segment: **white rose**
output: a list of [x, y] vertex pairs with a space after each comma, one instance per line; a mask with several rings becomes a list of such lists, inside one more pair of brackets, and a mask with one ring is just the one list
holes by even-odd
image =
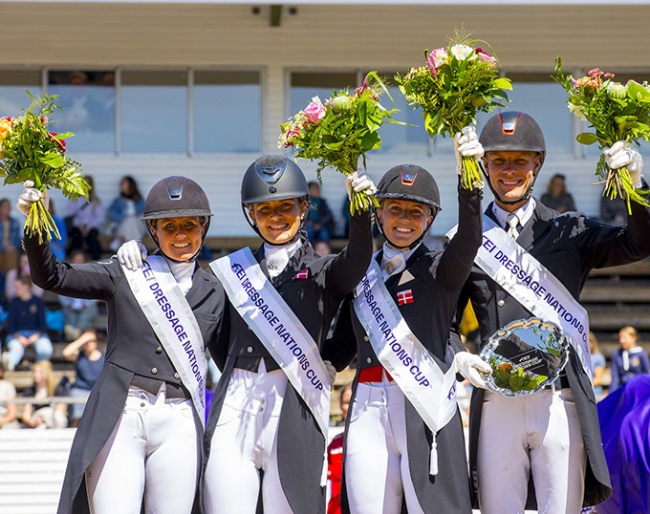
[[567, 103], [568, 108], [570, 112], [574, 115], [580, 120], [586, 121], [586, 118], [584, 114], [583, 109], [582, 107], [571, 103]]
[[458, 60], [462, 61], [467, 59], [473, 56], [475, 59], [476, 55], [475, 50], [471, 47], [466, 45], [458, 44], [451, 47], [450, 51], [453, 56]]
[[625, 98], [627, 94], [627, 86], [619, 83], [610, 82], [607, 86], [607, 93], [610, 98], [614, 98], [621, 99]]

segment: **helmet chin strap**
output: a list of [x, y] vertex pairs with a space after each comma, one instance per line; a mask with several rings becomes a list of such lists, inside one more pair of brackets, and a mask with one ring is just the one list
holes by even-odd
[[378, 229], [380, 233], [386, 240], [389, 244], [395, 248], [402, 250], [410, 250], [418, 246], [423, 240], [426, 236], [435, 218], [433, 214], [433, 218], [427, 227], [419, 237], [409, 245], [400, 246], [392, 242], [386, 235], [383, 229], [383, 223], [377, 219], [377, 223]]
[[479, 162], [479, 166], [482, 171], [487, 183], [489, 188], [494, 196], [499, 200], [499, 202], [505, 205], [512, 205], [517, 204], [522, 202], [527, 202], [531, 197], [533, 192], [533, 188], [536, 180], [539, 173], [539, 170], [534, 174], [532, 182], [525, 194], [518, 199], [514, 200], [504, 200], [498, 193], [492, 185], [488, 174], [483, 166], [481, 162]]

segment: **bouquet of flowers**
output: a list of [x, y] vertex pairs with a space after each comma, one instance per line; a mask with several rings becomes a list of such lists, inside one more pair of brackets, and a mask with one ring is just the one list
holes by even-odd
[[[65, 139], [73, 135], [69, 133], [59, 134], [49, 131], [47, 115], [59, 107], [54, 104], [56, 97], [43, 94], [37, 99], [28, 91], [27, 93], [32, 102], [29, 108], [23, 110], [23, 115], [15, 118], [6, 117], [0, 118], [0, 176], [4, 177], [4, 184], [22, 183], [28, 180], [32, 181], [37, 189], [44, 191], [49, 188], [59, 188], [66, 197], [74, 200], [82, 196], [87, 198], [90, 187], [78, 171], [82, 168], [79, 163], [72, 160], [67, 156]], [[60, 238], [57, 228], [43, 201], [33, 203], [25, 225], [25, 232], [29, 235], [37, 234], [40, 242], [51, 239], [52, 234]]]
[[[392, 100], [391, 96], [376, 72], [370, 72], [365, 78], [362, 86], [350, 93], [349, 89], [334, 91], [332, 97], [322, 103], [319, 97], [314, 97], [308, 106], [296, 114], [281, 126], [281, 134], [278, 145], [282, 148], [294, 147], [296, 157], [318, 160], [317, 174], [320, 181], [322, 170], [329, 165], [348, 177], [358, 169], [360, 157], [366, 166], [366, 153], [371, 150], [381, 148], [381, 139], [378, 130], [384, 122], [404, 124], [392, 118], [397, 109], [387, 109], [380, 104], [378, 90], [382, 91]], [[378, 205], [376, 198], [364, 192], [353, 192], [350, 204], [350, 212], [354, 214]]]
[[[439, 135], [454, 137], [463, 127], [476, 123], [477, 112], [488, 112], [497, 107], [503, 107], [502, 101], [509, 101], [506, 90], [512, 90], [510, 79], [499, 77], [498, 61], [494, 56], [479, 47], [473, 47], [479, 40], [469, 40], [465, 35], [457, 34], [449, 39], [449, 46], [425, 51], [426, 65], [410, 69], [406, 75], [397, 75], [396, 80], [408, 103], [422, 109], [426, 132], [432, 137]], [[475, 185], [482, 186], [482, 178], [476, 157], [462, 157], [461, 186], [471, 190]]]
[[[601, 151], [619, 141], [637, 144], [639, 139], [650, 140], [650, 88], [647, 83], [641, 84], [630, 79], [626, 84], [613, 81], [614, 74], [604, 72], [597, 68], [590, 70], [587, 76], [576, 79], [564, 73], [560, 56], [556, 60], [554, 80], [560, 84], [569, 94], [568, 103], [569, 110], [580, 119], [588, 121], [594, 132], [583, 132], [576, 137], [579, 142], [586, 145], [597, 143]], [[624, 167], [612, 170], [607, 166], [605, 157], [602, 153], [596, 168], [596, 175], [605, 180], [605, 187], [603, 193], [611, 199], [620, 197], [625, 199], [630, 214], [630, 201], [649, 206], [648, 200], [643, 195], [648, 193], [635, 188], [628, 169]]]

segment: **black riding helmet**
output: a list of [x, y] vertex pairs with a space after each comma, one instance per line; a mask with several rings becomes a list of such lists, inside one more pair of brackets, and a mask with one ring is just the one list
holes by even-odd
[[[309, 190], [307, 181], [302, 171], [295, 162], [280, 155], [271, 154], [262, 156], [254, 161], [247, 169], [242, 180], [241, 191], [241, 203], [245, 218], [254, 230], [261, 236], [256, 224], [249, 218], [248, 207], [256, 203], [295, 198], [300, 199], [309, 197]], [[301, 228], [303, 220], [301, 220]]]
[[[151, 228], [157, 219], [189, 217], [199, 217], [205, 227], [202, 240], [203, 243], [207, 234], [212, 214], [207, 196], [201, 186], [193, 180], [182, 176], [172, 176], [162, 179], [153, 185], [145, 201], [144, 214], [141, 219], [145, 221], [151, 233]], [[200, 249], [188, 261], [194, 260], [199, 253]], [[158, 246], [158, 240], [152, 235], [153, 239]]]
[[[378, 190], [375, 195], [379, 200], [392, 199], [416, 202], [426, 205], [430, 208], [433, 219], [420, 237], [408, 247], [412, 248], [418, 245], [426, 235], [433, 221], [440, 210], [440, 193], [436, 182], [432, 175], [423, 167], [411, 164], [402, 164], [389, 169], [383, 176], [377, 186]], [[385, 237], [381, 223], [377, 222], [378, 228]]]
[[[525, 113], [517, 111], [505, 111], [491, 117], [486, 123], [481, 132], [479, 140], [485, 152], [494, 151], [524, 151], [537, 152], [541, 157], [540, 169], [544, 162], [546, 153], [545, 140], [541, 128], [531, 116]], [[508, 204], [518, 203], [523, 200], [528, 200], [532, 194], [535, 181], [540, 170], [534, 176], [530, 187], [523, 197], [514, 201], [505, 201], [500, 198], [492, 187], [487, 173], [483, 170], [492, 193], [502, 202]]]

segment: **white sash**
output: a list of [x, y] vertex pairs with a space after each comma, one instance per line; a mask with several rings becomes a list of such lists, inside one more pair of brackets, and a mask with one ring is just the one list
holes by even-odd
[[207, 371], [207, 360], [205, 354], [203, 337], [193, 312], [174, 276], [171, 272], [164, 258], [157, 256], [149, 256], [140, 269], [132, 271], [123, 266], [123, 270], [133, 293], [175, 368], [185, 386], [189, 391], [202, 424], [205, 424], [205, 379]]
[[331, 388], [327, 369], [320, 356], [319, 350], [312, 337], [264, 274], [248, 247], [211, 262], [210, 266], [223, 285], [231, 303], [286, 374], [289, 381], [306, 403], [313, 415], [326, 441], [329, 424], [330, 398]]
[[354, 309], [381, 364], [391, 375], [403, 393], [412, 404], [433, 435], [433, 440], [430, 465], [430, 475], [436, 475], [438, 471], [436, 444], [436, 433], [452, 419], [457, 410], [455, 369], [454, 365], [444, 374], [428, 351], [411, 331], [385, 286], [381, 276], [381, 270], [374, 258], [366, 274], [355, 290]]
[[[587, 376], [592, 379], [592, 366], [588, 339], [589, 321], [587, 312], [556, 277], [523, 248], [489, 217], [484, 214], [483, 221], [483, 241], [474, 262], [489, 276], [535, 316], [560, 326], [577, 355]], [[448, 232], [447, 237], [453, 237], [457, 229], [457, 225]]]

